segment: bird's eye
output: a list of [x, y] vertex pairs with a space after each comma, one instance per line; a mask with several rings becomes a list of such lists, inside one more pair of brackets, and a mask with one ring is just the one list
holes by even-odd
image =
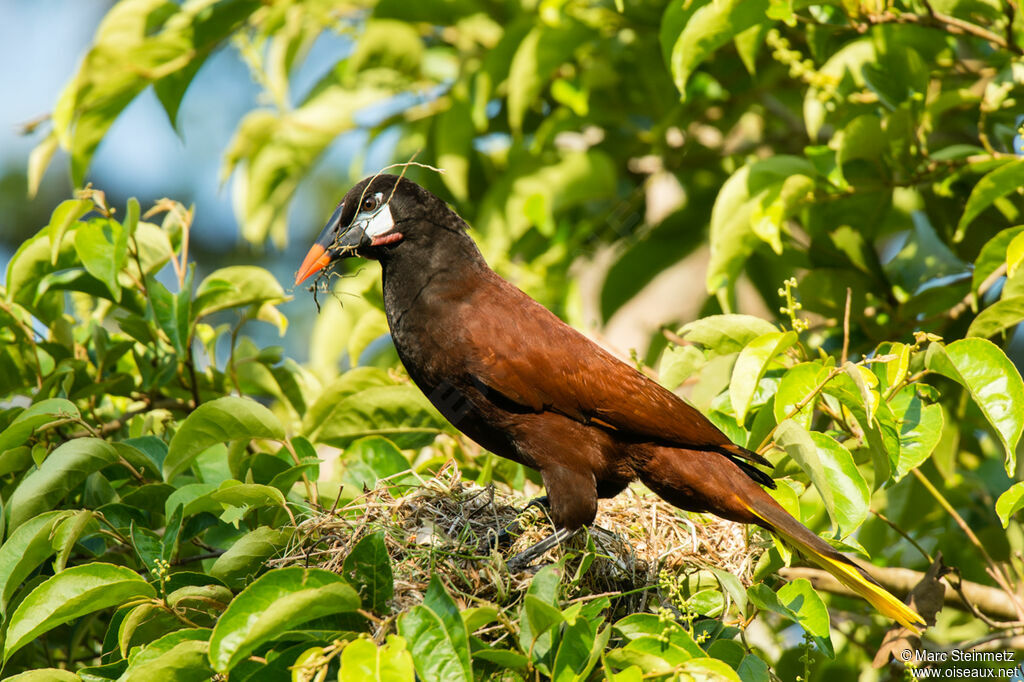
[[376, 210], [379, 205], [379, 198], [375, 196], [369, 197], [364, 200], [362, 206], [362, 210], [367, 212]]

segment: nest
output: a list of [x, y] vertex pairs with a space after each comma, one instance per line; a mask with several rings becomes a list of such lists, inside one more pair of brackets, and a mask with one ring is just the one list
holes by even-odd
[[524, 511], [529, 500], [519, 493], [465, 482], [453, 461], [434, 476], [413, 487], [390, 485], [386, 479], [350, 502], [321, 513], [299, 524], [286, 554], [269, 562], [271, 566], [304, 565], [341, 573], [344, 560], [360, 540], [371, 533], [382, 532], [391, 561], [394, 580], [393, 613], [401, 613], [420, 603], [432, 576], [438, 574], [462, 608], [489, 603], [507, 607], [521, 599], [536, 572], [545, 565], [565, 560], [565, 598], [586, 600], [606, 596], [611, 599], [613, 616], [619, 617], [644, 610], [659, 603], [658, 588], [661, 571], [689, 575], [711, 568], [729, 571], [748, 587], [756, 560], [768, 545], [761, 537], [749, 538], [745, 526], [707, 515], [689, 514], [673, 507], [637, 484], [612, 499], [602, 501], [594, 524], [520, 571], [510, 571], [505, 561], [550, 534], [553, 528], [544, 508], [537, 504]]

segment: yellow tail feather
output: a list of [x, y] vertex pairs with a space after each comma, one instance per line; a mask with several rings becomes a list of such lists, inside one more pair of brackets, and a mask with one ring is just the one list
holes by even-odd
[[862, 597], [881, 613], [895, 621], [915, 634], [920, 635], [925, 624], [920, 615], [882, 587], [869, 581], [863, 577], [856, 567], [819, 555], [807, 553], [809, 559], [831, 574], [844, 585]]
[[[788, 532], [770, 519], [748, 506], [751, 512], [766, 522], [779, 535], [803, 554], [806, 558], [832, 575], [841, 583], [869, 602], [879, 612], [895, 621], [918, 636], [926, 625], [921, 616], [882, 587], [862, 574], [861, 570], [851, 562], [814, 535], [826, 547], [843, 560], [831, 558], [815, 547]], [[814, 534], [805, 529], [810, 536]], [[799, 523], [794, 518], [792, 523]]]

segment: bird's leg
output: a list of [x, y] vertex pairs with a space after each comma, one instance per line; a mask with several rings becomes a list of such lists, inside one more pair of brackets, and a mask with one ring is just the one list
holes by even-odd
[[550, 509], [549, 497], [545, 495], [530, 500], [520, 513], [524, 513], [532, 507], [534, 507]]
[[554, 533], [512, 557], [506, 563], [508, 569], [513, 572], [521, 570], [525, 568], [533, 561], [557, 545], [568, 540], [576, 535], [580, 531], [580, 527], [572, 530], [564, 528], [559, 528]]

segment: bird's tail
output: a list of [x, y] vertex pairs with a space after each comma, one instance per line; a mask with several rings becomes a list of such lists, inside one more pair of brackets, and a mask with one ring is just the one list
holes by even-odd
[[762, 502], [756, 498], [747, 503], [748, 510], [760, 520], [764, 526], [781, 537], [809, 560], [832, 575], [841, 583], [862, 597], [881, 613], [918, 635], [926, 625], [921, 616], [882, 587], [859, 566], [850, 559], [833, 548], [811, 531], [801, 524], [765, 494], [766, 501]]

